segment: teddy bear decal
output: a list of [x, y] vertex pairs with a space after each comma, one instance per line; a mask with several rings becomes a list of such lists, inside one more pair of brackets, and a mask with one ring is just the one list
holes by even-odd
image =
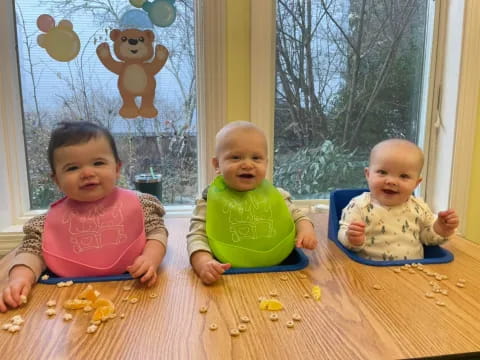
[[[163, 67], [168, 57], [169, 52], [164, 46], [159, 44], [154, 47], [154, 32], [150, 30], [127, 29], [123, 30], [115, 29], [110, 32], [110, 38], [113, 42], [113, 46], [114, 54], [120, 61], [115, 60], [111, 54], [109, 45], [105, 42], [100, 44], [97, 48], [97, 55], [104, 66], [110, 71], [118, 75], [118, 87], [123, 103], [119, 111], [120, 116], [127, 118], [134, 118], [138, 116], [149, 118], [155, 117], [159, 112], [154, 105], [154, 101], [156, 84], [155, 76]], [[141, 103], [139, 109], [135, 101], [136, 97], [141, 97]]]

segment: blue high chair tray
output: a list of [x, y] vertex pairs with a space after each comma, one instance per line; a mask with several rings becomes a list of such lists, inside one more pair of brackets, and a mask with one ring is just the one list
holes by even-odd
[[307, 266], [309, 261], [307, 257], [300, 248], [295, 248], [290, 254], [281, 264], [273, 266], [265, 267], [239, 268], [231, 268], [223, 273], [226, 275], [237, 274], [251, 273], [272, 272], [281, 272], [301, 270]]
[[351, 199], [365, 192], [370, 191], [367, 189], [339, 189], [331, 192], [330, 195], [330, 203], [328, 229], [328, 236], [330, 240], [334, 241], [337, 246], [350, 258], [355, 261], [368, 265], [379, 266], [398, 266], [410, 263], [432, 264], [441, 263], [447, 263], [453, 261], [454, 257], [451, 252], [439, 246], [424, 246], [424, 259], [395, 260], [393, 261], [382, 261], [365, 259], [354, 252], [348, 249], [338, 240], [339, 222], [340, 221], [343, 208], [348, 204]]
[[[60, 282], [72, 281], [75, 283], [102, 282], [115, 281], [134, 280], [130, 273], [125, 273], [117, 275], [104, 276], [90, 277], [60, 277], [48, 270], [44, 271], [38, 281], [39, 283], [48, 284], [56, 284]], [[49, 278], [45, 280], [40, 279], [44, 275], [48, 275]]]

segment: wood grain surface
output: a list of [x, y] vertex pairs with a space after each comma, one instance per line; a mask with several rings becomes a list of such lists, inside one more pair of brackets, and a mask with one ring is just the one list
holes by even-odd
[[[79, 284], [64, 288], [40, 284], [35, 286], [25, 306], [0, 315], [0, 324], [7, 322], [13, 315], [20, 314], [27, 320], [19, 333], [12, 334], [0, 329], [0, 356], [4, 359], [340, 359], [394, 359], [444, 355], [480, 351], [480, 246], [457, 237], [445, 246], [455, 254], [454, 263], [425, 266], [429, 270], [447, 275], [448, 279], [439, 282], [419, 271], [395, 273], [391, 267], [375, 267], [358, 264], [349, 259], [326, 236], [326, 215], [313, 214], [319, 238], [319, 247], [313, 252], [306, 251], [311, 263], [305, 270], [293, 272], [228, 275], [213, 286], [204, 286], [192, 271], [187, 258], [185, 237], [188, 227], [188, 219], [166, 219], [170, 234], [167, 256], [159, 271], [159, 280], [154, 288], [146, 289], [134, 281], [94, 283], [94, 287], [115, 304], [117, 315], [126, 314], [122, 320], [119, 316], [101, 325], [95, 334], [87, 334], [86, 329], [92, 314], [72, 310], [73, 320], [66, 323], [62, 317], [65, 311], [60, 305], [66, 300], [74, 297], [87, 285]], [[268, 297], [273, 290], [286, 308], [278, 312], [279, 320], [275, 322], [268, 319], [271, 312], [259, 310], [258, 297]], [[251, 318], [246, 331], [235, 337], [230, 336], [230, 329], [238, 327], [242, 315]], [[441, 288], [448, 290], [448, 296], [435, 293], [435, 299], [426, 298], [425, 293], [431, 290], [430, 280], [438, 282]], [[304, 297], [316, 284], [322, 288], [322, 297], [320, 301]], [[47, 300], [56, 300], [57, 316], [50, 318], [45, 314]], [[10, 254], [0, 261], [1, 283], [5, 283]], [[292, 329], [285, 326], [295, 312], [303, 318]], [[455, 284], [460, 277], [466, 280], [465, 288], [458, 288]], [[134, 304], [122, 300], [128, 296], [140, 299]], [[199, 313], [200, 306], [208, 306], [208, 313]], [[214, 332], [208, 328], [213, 322], [219, 326]], [[435, 304], [436, 299], [445, 302], [444, 308]], [[130, 291], [123, 290], [125, 285], [133, 285]], [[156, 298], [149, 297], [151, 293], [158, 294]], [[378, 284], [381, 290], [373, 289]]]

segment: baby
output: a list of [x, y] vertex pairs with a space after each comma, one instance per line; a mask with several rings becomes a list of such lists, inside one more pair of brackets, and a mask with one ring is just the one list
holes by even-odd
[[423, 245], [438, 245], [444, 243], [455, 231], [460, 221], [454, 210], [440, 211], [436, 219], [428, 206], [420, 199], [411, 195], [422, 179], [420, 175], [424, 161], [423, 154], [420, 148], [410, 141], [399, 139], [389, 139], [381, 142], [374, 146], [370, 154], [369, 167], [364, 170], [370, 192], [366, 192], [352, 199], [348, 205], [343, 209], [338, 237], [344, 246], [359, 253], [360, 256], [373, 260], [393, 260], [420, 259], [424, 257]]
[[216, 138], [215, 157], [211, 160], [218, 176], [202, 194], [202, 198], [198, 200], [190, 224], [190, 231], [187, 237], [187, 249], [193, 269], [205, 284], [211, 284], [218, 280], [223, 272], [231, 267], [257, 267], [277, 265], [283, 261], [292, 251], [295, 246], [313, 250], [317, 244], [316, 236], [311, 222], [302, 211], [294, 206], [287, 192], [276, 188], [265, 179], [268, 159], [266, 137], [258, 127], [249, 122], [237, 121], [227, 125], [218, 132]]
[[21, 296], [27, 296], [41, 274], [47, 267], [57, 275], [64, 277], [95, 276], [118, 274], [128, 271], [134, 277], [151, 287], [157, 280], [157, 269], [165, 256], [168, 234], [163, 221], [164, 210], [162, 204], [154, 196], [123, 189], [116, 186], [120, 172], [121, 164], [113, 137], [105, 128], [93, 123], [85, 122], [65, 122], [59, 124], [52, 132], [48, 150], [48, 158], [52, 173], [52, 179], [66, 196], [51, 205], [47, 213], [33, 218], [24, 225], [25, 236], [14, 258], [9, 271], [9, 282], [0, 295], [0, 312], [6, 312], [8, 307], [15, 308], [21, 304]]

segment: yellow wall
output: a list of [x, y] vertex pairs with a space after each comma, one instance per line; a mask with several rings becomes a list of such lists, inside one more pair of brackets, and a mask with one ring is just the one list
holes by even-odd
[[480, 211], [480, 138], [480, 96], [479, 94], [477, 113], [476, 131], [474, 151], [473, 155], [472, 168], [469, 203], [467, 215], [467, 221], [465, 235], [467, 239], [480, 243], [480, 223], [479, 219]]
[[226, 34], [227, 50], [226, 58], [227, 64], [227, 121], [243, 120], [250, 121], [250, 0], [227, 0], [227, 36]]

